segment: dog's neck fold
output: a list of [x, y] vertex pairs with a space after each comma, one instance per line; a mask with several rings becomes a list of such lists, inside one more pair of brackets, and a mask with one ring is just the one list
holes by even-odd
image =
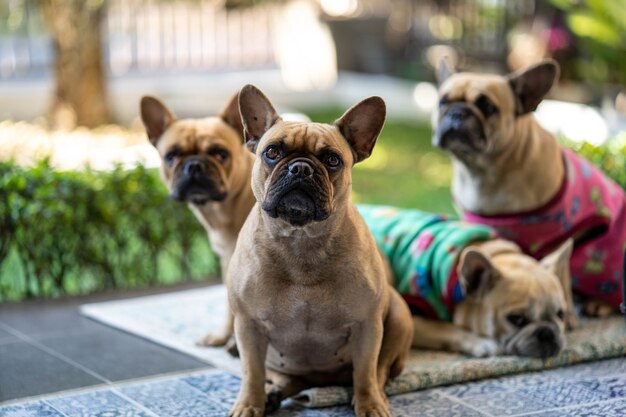
[[249, 180], [254, 160], [254, 156], [246, 151], [246, 158], [241, 159], [243, 166], [237, 177], [231, 179], [232, 183], [232, 188], [225, 200], [220, 202], [209, 202], [201, 206], [190, 204], [191, 209], [208, 232], [211, 245], [218, 255], [222, 256], [232, 251], [240, 230], [246, 218], [244, 214], [249, 212], [255, 200]]
[[511, 214], [531, 210], [546, 204], [557, 192], [562, 183], [564, 175], [564, 168], [559, 144], [554, 137], [537, 123], [532, 114], [517, 118], [511, 136], [505, 141], [506, 147], [476, 160], [476, 164], [469, 165], [453, 156], [453, 177], [452, 190], [455, 200], [462, 210], [484, 215], [499, 214]]
[[[257, 210], [258, 221], [264, 225], [263, 229], [270, 233], [264, 238], [266, 244], [280, 249], [281, 257], [278, 261], [287, 261], [280, 267], [287, 272], [283, 278], [291, 281], [296, 280], [303, 285], [312, 285], [330, 276], [335, 277], [332, 273], [332, 263], [345, 256], [350, 256], [349, 251], [359, 247], [362, 239], [355, 224], [356, 209], [351, 203], [348, 208], [337, 208], [330, 217], [323, 221], [310, 223], [302, 227], [293, 226], [284, 220], [271, 217], [257, 204], [253, 210]], [[306, 257], [301, 256], [303, 246], [307, 249]], [[306, 282], [301, 281], [306, 278]]]

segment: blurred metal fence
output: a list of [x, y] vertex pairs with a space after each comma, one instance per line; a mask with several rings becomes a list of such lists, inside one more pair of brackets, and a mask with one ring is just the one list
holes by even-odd
[[[267, 4], [251, 8], [225, 9], [213, 0], [186, 0], [170, 1], [148, 0], [110, 0], [106, 2], [107, 11], [103, 26], [103, 38], [106, 63], [111, 74], [119, 75], [135, 71], [166, 72], [170, 70], [230, 70], [272, 67], [277, 66], [273, 46], [273, 14], [280, 5]], [[36, 0], [9, 0], [0, 5], [0, 79], [39, 76], [50, 72], [53, 55], [52, 46], [42, 12]]]
[[411, 50], [418, 53], [433, 45], [447, 45], [455, 49], [460, 55], [466, 66], [479, 68], [487, 66], [496, 67], [503, 71], [507, 69], [507, 56], [511, 50], [510, 36], [517, 30], [537, 30], [533, 26], [536, 22], [542, 6], [549, 8], [536, 0], [438, 0], [407, 0], [413, 6], [410, 10], [412, 18], [411, 33]]
[[[285, 5], [286, 1], [264, 1], [253, 7], [225, 9], [221, 1], [209, 0], [105, 0], [107, 9], [103, 33], [105, 60], [112, 75], [120, 75], [132, 72], [166, 72], [172, 70], [233, 70], [278, 67], [275, 51], [276, 15]], [[339, 68], [369, 72], [395, 72], [402, 63], [420, 61], [420, 54], [433, 45], [449, 45], [462, 52], [464, 57], [474, 61], [504, 64], [507, 51], [507, 33], [521, 20], [532, 17], [539, 3], [535, 0], [356, 0], [366, 12], [355, 18], [328, 19], [337, 48]], [[38, 0], [5, 0], [0, 3], [0, 79], [40, 76], [50, 71], [53, 52]], [[387, 39], [393, 31], [403, 32], [402, 41], [391, 46]]]
[[324, 16], [333, 33], [338, 53], [338, 62], [340, 69], [352, 69], [357, 71], [394, 73], [423, 79], [428, 77], [432, 68], [431, 58], [426, 56], [431, 46], [436, 46], [439, 51], [457, 51], [465, 66], [499, 66], [505, 69], [509, 46], [508, 37], [512, 30], [523, 22], [532, 23], [537, 12], [537, 0], [358, 0], [363, 7], [356, 18], [328, 14]]
[[529, 0], [488, 0], [478, 1], [456, 0], [440, 0], [436, 1], [422, 1], [414, 2], [413, 16], [414, 18], [413, 33], [417, 48], [444, 43], [459, 49], [467, 56], [479, 60], [503, 60], [507, 51], [506, 36], [512, 25], [516, 7], [524, 3], [529, 3]]

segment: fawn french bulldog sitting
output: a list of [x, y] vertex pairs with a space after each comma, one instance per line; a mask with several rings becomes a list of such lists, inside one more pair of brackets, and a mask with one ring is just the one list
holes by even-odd
[[[207, 232], [212, 248], [219, 257], [223, 278], [227, 277], [227, 269], [239, 232], [255, 201], [250, 184], [250, 178], [254, 157], [244, 146], [242, 125], [239, 110], [238, 95], [234, 95], [218, 116], [199, 119], [179, 119], [158, 99], [148, 96], [142, 98], [140, 106], [141, 116], [150, 141], [157, 149], [162, 158], [161, 175], [173, 198], [186, 203]], [[197, 343], [207, 346], [223, 346], [230, 340], [233, 333], [233, 319], [229, 309], [224, 328], [216, 334], [208, 334]], [[231, 344], [231, 353], [235, 353], [235, 345]]]
[[[402, 371], [412, 338], [411, 316], [407, 305], [390, 285], [391, 272], [365, 223], [350, 200], [352, 166], [370, 155], [385, 119], [385, 105], [381, 98], [371, 97], [355, 105], [333, 124], [288, 122], [281, 119], [268, 99], [255, 87], [248, 85], [241, 90], [239, 98], [247, 145], [257, 156], [252, 172], [252, 188], [257, 201], [241, 230], [228, 271], [228, 292], [235, 319], [235, 333], [242, 362], [243, 376], [240, 392], [230, 415], [236, 417], [259, 417], [279, 406], [282, 399], [291, 396], [308, 387], [335, 384], [354, 384], [354, 409], [358, 417], [390, 416], [383, 386], [388, 378], [396, 376]], [[268, 396], [264, 388], [266, 378], [272, 382], [267, 388]]]
[[512, 242], [500, 239], [493, 228], [448, 219], [444, 216], [415, 210], [376, 206], [358, 206], [359, 210], [392, 267], [396, 288], [408, 304], [413, 314], [414, 337], [412, 347], [449, 350], [480, 357], [502, 354], [544, 358], [559, 353], [565, 345], [566, 293], [570, 286], [568, 264], [573, 242], [569, 240], [539, 262], [521, 252], [520, 248]]
[[[439, 109], [434, 116], [433, 144], [447, 151], [452, 156], [453, 170], [452, 194], [465, 221], [493, 226], [502, 237], [514, 241], [526, 253], [538, 259], [552, 251], [568, 239], [574, 239], [574, 248], [570, 263], [573, 290], [589, 299], [584, 308], [586, 314], [604, 316], [619, 306], [621, 298], [623, 252], [626, 241], [626, 192], [589, 162], [572, 151], [561, 147], [554, 136], [540, 126], [532, 114], [557, 79], [559, 69], [556, 62], [547, 60], [518, 73], [505, 76], [471, 73], [452, 73], [444, 61], [440, 70]], [[568, 295], [568, 322], [574, 325], [573, 303]]]

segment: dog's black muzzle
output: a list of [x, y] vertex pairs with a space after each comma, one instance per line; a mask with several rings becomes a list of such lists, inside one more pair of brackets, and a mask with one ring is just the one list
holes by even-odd
[[323, 175], [318, 172], [313, 161], [306, 158], [295, 158], [281, 167], [276, 179], [268, 189], [265, 200], [262, 204], [262, 209], [267, 212], [270, 217], [283, 219], [295, 226], [303, 226], [313, 221], [323, 221], [330, 215], [329, 191], [325, 183]]
[[526, 356], [546, 359], [559, 353], [563, 347], [563, 344], [558, 335], [558, 330], [553, 329], [551, 325], [541, 325], [532, 333], [532, 341], [525, 347], [524, 351], [520, 353]]
[[434, 145], [454, 153], [462, 153], [481, 152], [486, 149], [487, 142], [482, 121], [464, 101], [450, 104], [443, 115], [440, 119], [437, 130], [434, 137]]
[[176, 173], [177, 180], [173, 185], [170, 195], [172, 198], [179, 201], [190, 202], [197, 205], [202, 205], [210, 201], [223, 201], [227, 195], [227, 191], [219, 168], [212, 162], [195, 156], [188, 158], [181, 163], [180, 167]]

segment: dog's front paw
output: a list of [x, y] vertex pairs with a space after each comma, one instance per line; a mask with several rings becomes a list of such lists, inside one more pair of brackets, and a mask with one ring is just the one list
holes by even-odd
[[391, 417], [391, 415], [388, 406], [384, 403], [374, 403], [362, 404], [362, 405], [357, 402], [355, 409], [355, 413], [357, 417]]
[[497, 342], [491, 339], [483, 339], [481, 338], [467, 343], [468, 346], [464, 349], [465, 353], [477, 358], [483, 358], [490, 357], [498, 355], [500, 350]]
[[384, 401], [385, 397], [378, 398], [374, 395], [368, 395], [356, 396], [356, 394], [353, 400], [355, 408], [355, 413], [357, 417], [391, 417], [388, 402]]
[[231, 339], [231, 335], [226, 334], [222, 333], [213, 334], [211, 333], [206, 335], [196, 342], [196, 346], [207, 347], [220, 347], [225, 345]]
[[615, 311], [611, 305], [602, 301], [593, 299], [595, 300], [587, 300], [583, 305], [583, 311], [585, 315], [591, 317], [604, 318], [612, 315]]
[[257, 407], [245, 404], [237, 403], [230, 412], [228, 416], [231, 417], [264, 417], [264, 407]]

